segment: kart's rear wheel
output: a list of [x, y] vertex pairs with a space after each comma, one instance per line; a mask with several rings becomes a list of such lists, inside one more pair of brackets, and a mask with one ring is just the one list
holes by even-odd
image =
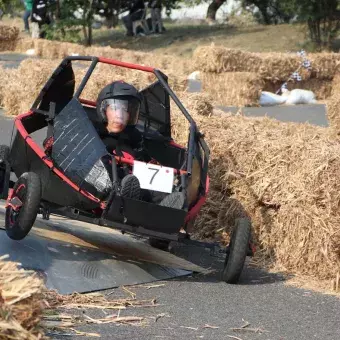
[[6, 208], [5, 225], [7, 235], [14, 240], [21, 240], [29, 233], [36, 219], [39, 209], [41, 197], [41, 184], [39, 176], [35, 173], [31, 172], [23, 173], [15, 184], [8, 207]]
[[238, 282], [241, 275], [248, 252], [251, 233], [251, 223], [249, 219], [245, 218], [240, 218], [235, 220], [236, 222], [232, 234], [229, 246], [227, 251], [224, 268], [222, 275], [224, 281], [228, 283], [234, 284]]

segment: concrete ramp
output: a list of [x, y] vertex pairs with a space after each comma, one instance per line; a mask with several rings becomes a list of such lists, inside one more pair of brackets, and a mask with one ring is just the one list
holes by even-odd
[[[24, 268], [36, 270], [44, 277], [48, 289], [55, 289], [62, 294], [69, 294], [75, 292], [83, 293], [118, 287], [118, 286], [139, 284], [189, 275], [193, 272], [207, 272], [203, 268], [169, 253], [152, 248], [144, 241], [128, 235], [123, 235], [117, 231], [76, 221], [68, 220], [62, 217], [52, 216], [50, 221], [37, 220], [29, 235], [23, 241], [14, 241], [8, 238], [4, 229], [0, 230], [0, 255], [9, 254], [10, 260], [20, 262]], [[0, 205], [0, 226], [4, 226], [4, 207]]]

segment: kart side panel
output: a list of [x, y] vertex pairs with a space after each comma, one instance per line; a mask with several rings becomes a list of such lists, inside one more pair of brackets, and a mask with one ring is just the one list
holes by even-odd
[[10, 155], [10, 163], [12, 170], [18, 178], [25, 172], [32, 171], [38, 174], [41, 180], [42, 188], [42, 199], [61, 206], [72, 206], [79, 209], [89, 210], [98, 207], [98, 204], [88, 199], [83, 195], [79, 193], [71, 187], [49, 169], [43, 161], [34, 151], [34, 150], [27, 145], [24, 139], [19, 132], [17, 132], [12, 145]]
[[165, 90], [161, 84], [157, 81], [142, 91], [143, 99], [140, 111], [139, 123], [145, 126], [145, 130], [157, 131], [166, 137], [170, 138], [171, 136], [170, 106], [170, 99], [169, 95]]
[[53, 133], [54, 141], [52, 149], [52, 158], [56, 166], [71, 180], [81, 188], [91, 193], [97, 197], [106, 197], [112, 189], [112, 185], [109, 173], [104, 162], [104, 158], [108, 156], [106, 149], [103, 143], [86, 113], [83, 107], [77, 99], [72, 99], [62, 111], [55, 117], [54, 122]]
[[149, 230], [170, 234], [178, 233], [184, 225], [185, 219], [187, 212], [183, 210], [176, 209], [165, 207], [148, 202], [124, 198], [120, 196], [116, 196], [113, 201], [108, 212], [107, 219], [113, 222], [125, 223], [131, 226], [142, 227]]

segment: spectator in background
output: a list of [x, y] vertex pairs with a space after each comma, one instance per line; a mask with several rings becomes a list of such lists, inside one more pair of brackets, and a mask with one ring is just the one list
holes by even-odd
[[32, 26], [34, 23], [34, 29], [32, 29], [32, 38], [44, 38], [45, 34], [45, 33], [42, 29], [43, 24], [44, 25], [49, 25], [51, 21], [50, 20], [48, 13], [48, 0], [34, 0], [32, 10], [32, 18], [31, 16]]
[[127, 30], [126, 36], [133, 36], [133, 21], [140, 20], [143, 16], [145, 9], [145, 7], [144, 0], [135, 0], [131, 2], [130, 8], [129, 15], [123, 17], [122, 20]]
[[23, 0], [23, 3], [25, 7], [25, 11], [23, 16], [24, 26], [25, 26], [24, 29], [25, 32], [29, 33], [29, 19], [31, 15], [32, 11], [33, 4], [33, 0]]
[[[162, 13], [161, 15], [162, 7], [162, 0], [150, 0], [148, 6], [151, 10], [152, 28], [153, 33], [161, 33], [163, 32]], [[157, 29], [158, 26], [158, 31]]]

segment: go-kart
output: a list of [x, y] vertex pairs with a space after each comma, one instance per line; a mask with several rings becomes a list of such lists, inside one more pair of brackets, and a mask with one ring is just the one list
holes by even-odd
[[[183, 241], [189, 239], [189, 228], [205, 201], [209, 188], [208, 166], [209, 160], [209, 149], [194, 121], [170, 87], [166, 76], [157, 69], [96, 57], [67, 57], [61, 62], [39, 94], [29, 111], [16, 117], [14, 124], [16, 132], [10, 146], [0, 146], [0, 199], [7, 199], [6, 207], [5, 226], [7, 234], [11, 239], [21, 240], [29, 233], [38, 214], [48, 220], [51, 213], [86, 222], [118, 229], [122, 231], [150, 238], [150, 244], [159, 247], [166, 247], [170, 241]], [[125, 155], [108, 154], [96, 128], [101, 124], [96, 113], [96, 103], [82, 98], [81, 95], [94, 70], [99, 63], [153, 73], [158, 79], [140, 92], [143, 98], [137, 127], [142, 134], [144, 147], [153, 162], [142, 162]], [[146, 201], [123, 197], [120, 193], [120, 185], [116, 170], [122, 166], [127, 167], [140, 181], [143, 189], [170, 194], [175, 191], [183, 193], [186, 199], [185, 208], [177, 209]], [[227, 249], [227, 258], [223, 275], [225, 281], [232, 283], [237, 281], [241, 273], [245, 259], [249, 249], [250, 223], [244, 220], [239, 220], [234, 231], [231, 244]], [[188, 142], [186, 146], [180, 146], [171, 138], [170, 97], [190, 123]], [[75, 88], [75, 77], [73, 63], [89, 63], [88, 69], [78, 88]], [[33, 138], [32, 133], [43, 129], [47, 130], [47, 137], [42, 146]], [[14, 182], [13, 175], [17, 178]]]

